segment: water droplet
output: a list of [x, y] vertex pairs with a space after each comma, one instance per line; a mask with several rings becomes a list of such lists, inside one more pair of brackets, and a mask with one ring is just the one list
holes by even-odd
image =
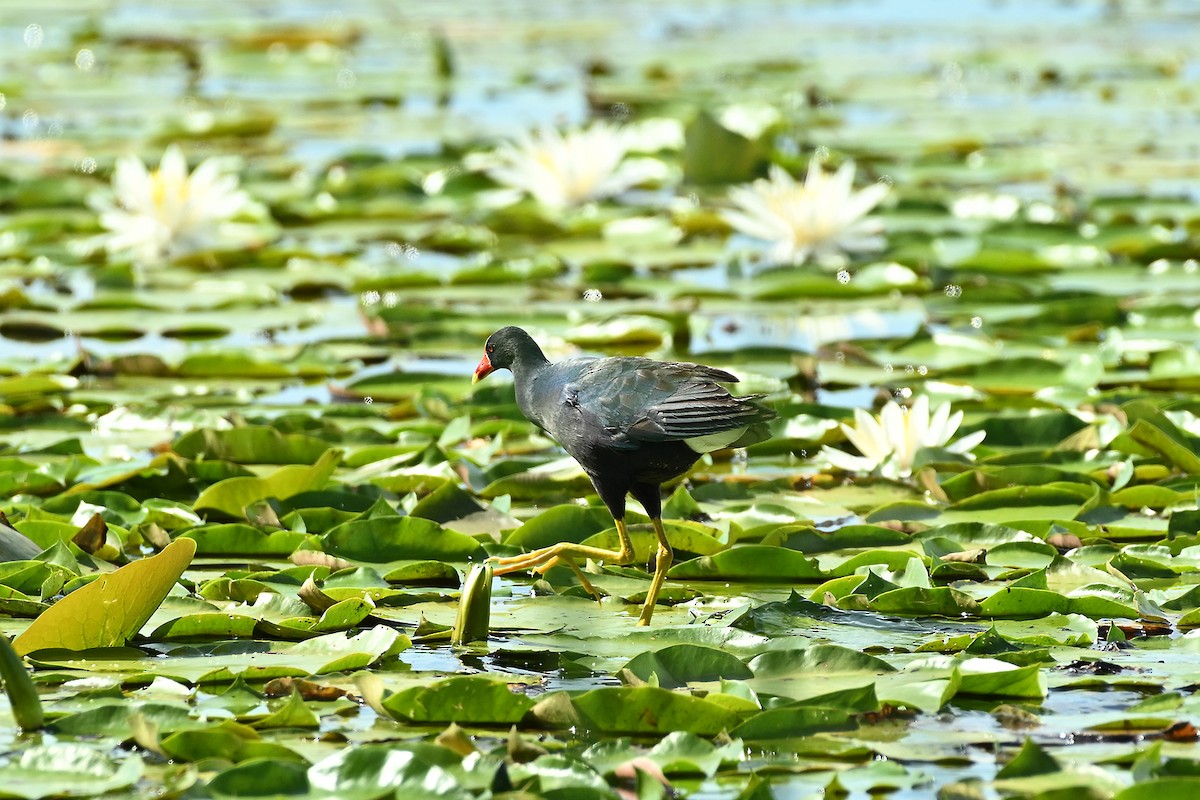
[[1169, 271], [1170, 265], [1169, 260], [1161, 258], [1151, 262], [1148, 266], [1148, 272], [1152, 275], [1160, 275]]
[[44, 31], [41, 25], [34, 23], [30, 23], [26, 28], [24, 32], [24, 41], [26, 46], [31, 49], [37, 49], [43, 44], [44, 38]]
[[973, 316], [970, 322], [971, 326], [976, 329], [981, 328], [982, 324], [982, 318], [979, 316]]
[[87, 174], [93, 174], [96, 170], [97, 164], [94, 158], [90, 157], [85, 157], [79, 161], [77, 168], [80, 172]]
[[917, 373], [922, 376], [928, 375], [928, 369], [926, 365], [921, 365], [917, 367]]
[[385, 306], [390, 308], [396, 306], [399, 301], [399, 295], [394, 291], [389, 291], [384, 294], [382, 299]]
[[583, 299], [588, 302], [599, 302], [603, 297], [602, 293], [599, 289], [593, 288], [589, 288], [583, 292]]
[[846, 358], [845, 353], [841, 351], [837, 351], [835, 355], [835, 360], [839, 363], [844, 363]]
[[23, 127], [29, 130], [35, 129], [38, 126], [40, 119], [39, 115], [34, 110], [26, 110], [21, 117]]
[[0, 110], [4, 109], [7, 103], [6, 97], [4, 93], [0, 91]]
[[843, 284], [847, 284], [851, 278], [851, 273], [847, 270], [843, 269], [839, 270], [836, 276], [839, 283]]
[[824, 161], [828, 159], [829, 155], [829, 148], [823, 145], [815, 147], [813, 157], [819, 161]]
[[373, 397], [369, 396], [365, 396], [363, 400], [365, 404], [369, 405], [373, 404]]
[[956, 284], [949, 284], [944, 289], [945, 295], [952, 298], [957, 298], [961, 296], [963, 291], [961, 286]]
[[410, 261], [415, 260], [419, 257], [420, 253], [419, 249], [410, 243], [405, 243], [403, 246], [403, 252], [406, 259]]
[[906, 374], [914, 374], [916, 370], [914, 366], [910, 364], [905, 366], [905, 370]]
[[884, 369], [885, 373], [890, 374], [893, 372], [893, 365], [889, 364], [885, 364]]
[[878, 177], [877, 182], [888, 186], [893, 186], [895, 182], [894, 179], [891, 175], [885, 174]]
[[78, 51], [75, 58], [75, 64], [80, 70], [87, 71], [91, 70], [95, 65], [96, 60], [93, 51], [84, 47]]
[[368, 290], [370, 291], [362, 292], [361, 299], [362, 304], [368, 306], [378, 304], [380, 301], [381, 297], [379, 292], [374, 290]]
[[354, 87], [357, 82], [357, 77], [355, 71], [346, 67], [338, 71], [336, 82], [339, 88], [344, 89], [349, 89]]

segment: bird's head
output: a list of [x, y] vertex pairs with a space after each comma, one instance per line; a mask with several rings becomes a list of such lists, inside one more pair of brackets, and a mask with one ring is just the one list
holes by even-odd
[[539, 347], [526, 331], [518, 327], [510, 326], [498, 330], [489, 336], [485, 344], [483, 357], [474, 371], [473, 384], [499, 369], [512, 369], [514, 364], [521, 360], [527, 355], [535, 355], [543, 361], [545, 360]]

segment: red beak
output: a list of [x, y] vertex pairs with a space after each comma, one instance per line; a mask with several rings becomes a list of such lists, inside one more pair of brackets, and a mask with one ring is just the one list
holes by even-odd
[[475, 370], [473, 375], [472, 384], [476, 383], [486, 377], [494, 371], [494, 369], [486, 353], [485, 353]]

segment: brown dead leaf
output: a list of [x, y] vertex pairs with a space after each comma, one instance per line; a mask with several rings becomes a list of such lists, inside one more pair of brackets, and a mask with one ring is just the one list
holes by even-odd
[[160, 551], [171, 543], [170, 535], [165, 530], [155, 523], [152, 522], [139, 528], [139, 532], [145, 542], [149, 543], [156, 551]]
[[1163, 738], [1169, 741], [1182, 742], [1196, 742], [1200, 737], [1200, 732], [1189, 722], [1183, 721], [1170, 726], [1163, 734]]
[[477, 751], [471, 739], [456, 723], [452, 722], [449, 726], [435, 738], [435, 743], [451, 750], [465, 757]]
[[1057, 549], [1061, 554], [1077, 548], [1082, 547], [1083, 543], [1077, 535], [1070, 533], [1054, 533], [1046, 538], [1046, 542]]
[[331, 571], [335, 571], [356, 567], [354, 563], [322, 552], [309, 550], [301, 550], [293, 553], [289, 559], [293, 564], [300, 566], [324, 566], [329, 567]]
[[318, 587], [311, 574], [310, 574], [298, 592], [298, 597], [318, 615], [322, 614], [331, 607], [336, 604], [335, 600], [327, 595]]
[[108, 529], [107, 524], [99, 513], [93, 515], [79, 530], [71, 540], [85, 553], [93, 554], [105, 544]]
[[298, 692], [304, 701], [332, 701], [344, 697], [355, 699], [353, 695], [341, 688], [319, 684], [315, 682], [296, 678], [285, 677], [271, 680], [264, 686], [263, 693], [269, 697], [279, 697], [290, 696], [293, 691]]
[[660, 767], [656, 763], [645, 757], [639, 756], [618, 765], [614, 770], [615, 777], [625, 785], [618, 788], [618, 793], [623, 799], [634, 800], [639, 796], [636, 790], [638, 772], [644, 773], [655, 780], [666, 789], [668, 795], [673, 795], [673, 788]]

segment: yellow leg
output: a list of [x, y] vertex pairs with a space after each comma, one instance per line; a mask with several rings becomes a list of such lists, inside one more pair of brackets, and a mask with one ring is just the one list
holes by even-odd
[[[569, 567], [575, 574], [584, 590], [590, 594], [598, 603], [602, 603], [602, 595], [593, 585], [573, 559], [565, 556], [559, 556], [559, 561]], [[544, 575], [544, 570], [554, 563], [550, 562], [547, 566], [539, 569]]]
[[673, 559], [673, 551], [667, 539], [661, 520], [657, 517], [652, 520], [658, 543], [655, 572], [644, 604], [639, 617], [638, 626], [649, 626], [656, 603], [667, 573]]
[[620, 542], [620, 549], [616, 551], [570, 543], [562, 543], [543, 548], [513, 557], [488, 559], [495, 563], [494, 574], [501, 575], [519, 571], [535, 569], [540, 570], [546, 569], [562, 561], [575, 568], [578, 576], [583, 577], [572, 561], [576, 558], [588, 558], [614, 564], [623, 565], [631, 563], [634, 558], [633, 548], [624, 520], [615, 520]]

